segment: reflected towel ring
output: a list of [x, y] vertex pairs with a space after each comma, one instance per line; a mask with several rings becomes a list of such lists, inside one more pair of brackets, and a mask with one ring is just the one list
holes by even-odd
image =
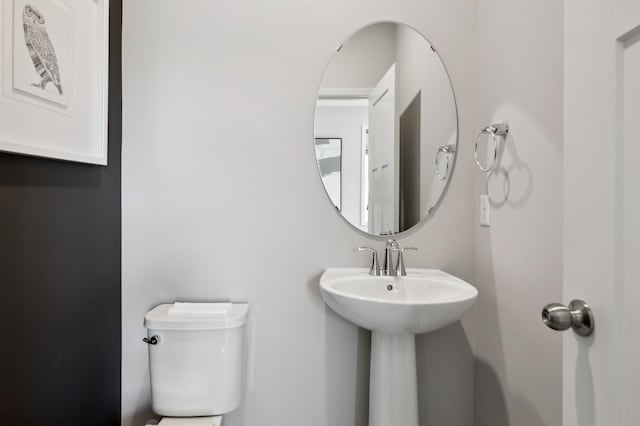
[[[506, 137], [509, 131], [509, 125], [506, 123], [502, 123], [500, 124], [494, 124], [490, 126], [482, 128], [480, 132], [476, 138], [475, 143], [474, 151], [475, 159], [477, 165], [481, 171], [486, 173], [491, 171], [495, 166], [497, 161], [498, 147], [497, 136]], [[490, 135], [493, 141], [493, 157], [491, 163], [487, 167], [483, 167], [478, 158], [478, 143], [481, 136], [486, 134], [486, 135]]]
[[[441, 180], [446, 180], [448, 176], [449, 172], [450, 164], [450, 156], [446, 154], [454, 154], [456, 151], [455, 145], [444, 145], [439, 148], [436, 155], [435, 162], [435, 166], [436, 176]], [[446, 160], [446, 163], [444, 173], [440, 173], [440, 157], [443, 153]]]

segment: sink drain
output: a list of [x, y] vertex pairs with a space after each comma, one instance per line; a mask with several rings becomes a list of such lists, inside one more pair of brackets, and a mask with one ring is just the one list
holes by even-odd
[[392, 291], [393, 290], [393, 286], [392, 284], [388, 284], [386, 288], [388, 291]]

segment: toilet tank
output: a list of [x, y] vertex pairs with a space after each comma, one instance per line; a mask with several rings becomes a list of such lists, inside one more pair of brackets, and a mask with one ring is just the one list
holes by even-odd
[[157, 344], [149, 344], [149, 360], [153, 411], [159, 415], [181, 417], [219, 415], [231, 412], [240, 405], [244, 389], [245, 331], [249, 308], [247, 303], [228, 304], [202, 304], [203, 308], [199, 310], [197, 304], [182, 304], [179, 310], [177, 304], [161, 304], [145, 314], [144, 325], [148, 332], [148, 339], [156, 335]]

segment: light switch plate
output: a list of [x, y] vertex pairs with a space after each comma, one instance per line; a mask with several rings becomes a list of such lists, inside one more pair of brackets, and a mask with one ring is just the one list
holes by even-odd
[[486, 227], [490, 227], [490, 201], [488, 195], [480, 195], [480, 225]]

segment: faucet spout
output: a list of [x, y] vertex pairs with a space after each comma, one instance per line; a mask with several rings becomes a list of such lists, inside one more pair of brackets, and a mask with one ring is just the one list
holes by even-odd
[[394, 265], [393, 258], [393, 253], [399, 251], [399, 247], [397, 242], [392, 239], [388, 239], [385, 245], [384, 265], [382, 273], [387, 276], [397, 276], [397, 270]]

